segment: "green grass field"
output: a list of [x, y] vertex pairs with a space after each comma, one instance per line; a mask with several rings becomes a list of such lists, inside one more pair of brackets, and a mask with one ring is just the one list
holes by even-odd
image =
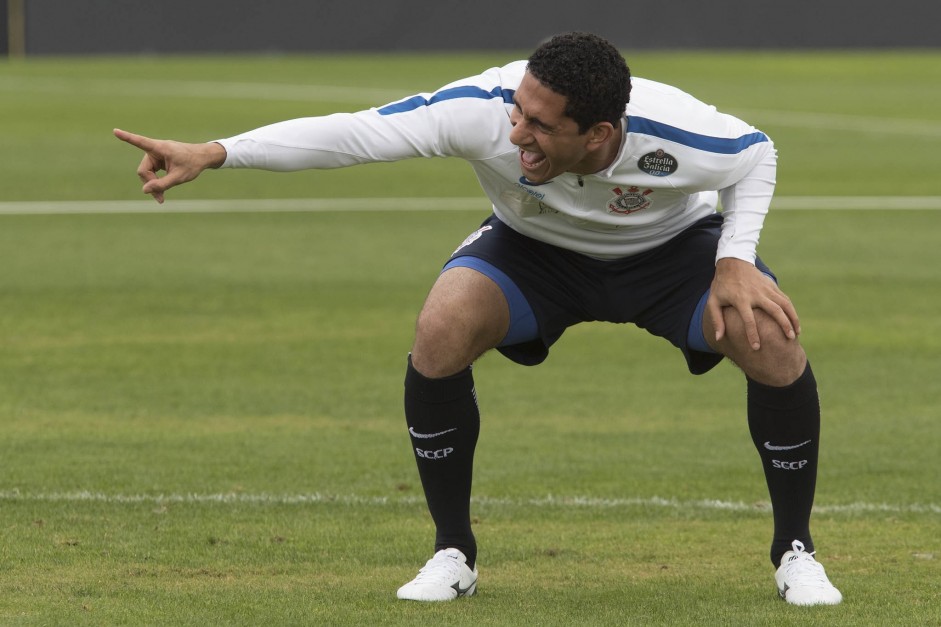
[[[374, 106], [516, 58], [519, 54], [404, 56], [35, 59], [0, 66], [0, 625], [847, 625], [941, 625], [941, 218], [937, 155], [941, 146], [941, 53], [626, 53], [635, 74], [677, 85], [762, 127], [778, 144], [780, 208], [769, 216], [760, 249], [797, 305], [822, 394], [824, 435], [814, 528], [819, 556], [846, 600], [835, 608], [793, 608], [778, 600], [766, 554], [771, 525], [763, 477], [745, 425], [743, 377], [728, 364], [703, 377], [690, 377], [677, 350], [633, 328], [598, 324], [571, 329], [539, 368], [521, 368], [493, 354], [474, 369], [484, 419], [474, 483], [481, 577], [478, 597], [440, 606], [397, 602], [393, 594], [430, 555], [433, 536], [401, 416], [403, 369], [416, 313], [441, 263], [486, 214], [486, 206], [448, 211], [369, 211], [69, 214], [77, 201], [143, 200], [134, 171], [140, 155], [110, 136], [112, 127], [190, 141], [218, 138], [280, 119]], [[471, 170], [456, 160], [421, 161], [292, 174], [219, 171], [170, 193], [165, 207], [203, 200], [325, 198], [479, 197]], [[838, 210], [828, 199], [848, 196], [884, 209]], [[821, 197], [818, 207], [790, 209], [800, 197]], [[51, 214], [36, 214], [34, 201], [55, 201]]]

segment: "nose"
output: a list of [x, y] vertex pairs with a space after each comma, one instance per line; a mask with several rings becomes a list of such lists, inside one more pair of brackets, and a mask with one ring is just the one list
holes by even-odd
[[529, 134], [526, 130], [526, 126], [521, 119], [522, 117], [517, 110], [513, 110], [510, 115], [510, 120], [512, 127], [509, 135], [509, 139], [514, 145], [521, 146], [527, 143], [527, 139]]

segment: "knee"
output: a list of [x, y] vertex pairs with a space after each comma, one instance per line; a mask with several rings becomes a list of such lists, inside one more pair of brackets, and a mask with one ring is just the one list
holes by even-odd
[[753, 379], [770, 386], [781, 387], [789, 385], [798, 379], [805, 370], [807, 362], [806, 353], [797, 339], [789, 339], [781, 333], [777, 335], [773, 337], [770, 342], [762, 341], [762, 347], [757, 352], [758, 358], [749, 375]]
[[418, 317], [412, 355], [413, 366], [422, 374], [432, 378], [448, 376], [466, 368], [483, 353], [496, 346], [505, 336], [509, 326], [509, 314], [508, 305], [500, 287], [488, 277], [468, 268], [454, 268], [440, 275]]
[[798, 339], [789, 339], [774, 319], [760, 310], [754, 310], [760, 339], [760, 347], [757, 351], [751, 347], [746, 337], [744, 322], [734, 309], [728, 308], [724, 312], [726, 324], [726, 337], [719, 347], [722, 352], [739, 366], [750, 378], [770, 386], [781, 387], [791, 384], [800, 377], [806, 367], [807, 359], [805, 352]]
[[468, 367], [482, 354], [495, 346], [499, 341], [498, 334], [486, 326], [459, 315], [450, 315], [439, 310], [424, 308], [416, 321], [415, 338], [411, 353], [413, 366], [423, 375], [430, 378], [438, 378], [452, 375]]
[[448, 363], [454, 361], [455, 348], [459, 341], [452, 324], [444, 317], [423, 309], [416, 322], [414, 342], [411, 351], [412, 365], [422, 374], [427, 377], [434, 378], [447, 376], [452, 373], [447, 371], [452, 369], [456, 372], [467, 364]]
[[415, 349], [426, 351], [431, 347], [440, 347], [453, 350], [459, 347], [466, 332], [462, 332], [456, 320], [444, 312], [424, 308], [419, 314], [415, 326]]

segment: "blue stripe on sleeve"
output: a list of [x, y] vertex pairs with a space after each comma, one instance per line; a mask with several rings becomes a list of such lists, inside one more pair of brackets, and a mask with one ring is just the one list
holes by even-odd
[[468, 98], [489, 99], [500, 98], [506, 103], [513, 103], [514, 90], [506, 90], [499, 86], [488, 92], [481, 88], [473, 86], [461, 86], [443, 90], [434, 94], [429, 100], [421, 96], [417, 96], [398, 102], [390, 104], [378, 109], [379, 114], [388, 115], [412, 111], [422, 106], [428, 106], [440, 102], [460, 98]]
[[769, 141], [768, 137], [764, 133], [756, 132], [744, 135], [737, 138], [724, 138], [698, 134], [665, 124], [640, 117], [628, 116], [628, 132], [644, 134], [654, 136], [700, 150], [722, 154], [737, 154], [756, 144]]

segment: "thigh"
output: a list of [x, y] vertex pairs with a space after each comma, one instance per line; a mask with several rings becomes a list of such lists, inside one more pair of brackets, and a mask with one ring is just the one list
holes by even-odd
[[501, 341], [497, 348], [504, 355], [519, 364], [536, 365], [544, 361], [552, 344], [559, 338], [567, 327], [593, 318], [589, 308], [587, 295], [601, 288], [590, 269], [582, 266], [595, 260], [521, 235], [492, 215], [458, 247], [447, 264], [448, 268], [459, 263], [475, 264], [459, 261], [471, 257], [483, 261], [487, 267], [496, 268], [512, 286], [510, 298], [521, 297], [535, 321], [535, 330], [527, 329], [526, 334], [512, 333], [509, 342]]
[[412, 362], [415, 368], [425, 376], [434, 378], [448, 376], [464, 369], [486, 351], [496, 346], [506, 334], [509, 324], [509, 307], [501, 289], [494, 281], [478, 271], [464, 267], [456, 267], [441, 273], [432, 288], [419, 315], [412, 352]]

